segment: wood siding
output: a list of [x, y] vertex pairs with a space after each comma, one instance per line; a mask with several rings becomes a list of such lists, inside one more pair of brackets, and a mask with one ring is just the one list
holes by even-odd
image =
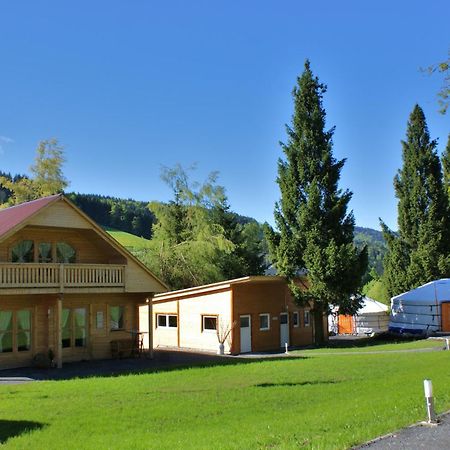
[[[111, 358], [111, 341], [119, 339], [131, 339], [131, 331], [139, 329], [138, 309], [139, 305], [145, 305], [146, 296], [142, 295], [126, 294], [107, 294], [81, 295], [65, 295], [62, 301], [62, 307], [71, 309], [80, 308], [86, 308], [87, 326], [87, 342], [85, 347], [78, 348], [72, 347], [63, 349], [63, 362]], [[0, 296], [0, 310], [9, 311], [16, 311], [24, 309], [31, 309], [32, 317], [32, 347], [30, 351], [24, 352], [0, 353], [0, 368], [28, 366], [32, 364], [33, 356], [38, 353], [47, 353], [50, 348], [56, 355], [57, 336], [56, 308], [58, 296], [35, 295], [33, 296]], [[122, 330], [111, 331], [110, 318], [110, 306], [124, 306], [124, 326]], [[97, 328], [97, 317], [103, 319], [101, 328]]]
[[[233, 314], [239, 325], [233, 331], [232, 352], [236, 354], [240, 353], [240, 339], [239, 316], [244, 315], [250, 315], [251, 319], [252, 352], [272, 350], [281, 348], [280, 335], [280, 313], [288, 313], [289, 337], [289, 346], [305, 346], [313, 343], [313, 336], [312, 317], [309, 326], [304, 324], [304, 312], [305, 308], [301, 308], [294, 304], [288, 289], [284, 281], [277, 282], [247, 283], [233, 285]], [[270, 330], [260, 330], [260, 314], [270, 314]], [[299, 312], [299, 326], [294, 328], [293, 321], [293, 312]]]

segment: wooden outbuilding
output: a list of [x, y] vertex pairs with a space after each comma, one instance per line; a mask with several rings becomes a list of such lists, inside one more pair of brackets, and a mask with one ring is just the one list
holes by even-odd
[[173, 347], [212, 351], [218, 351], [219, 340], [228, 334], [224, 343], [225, 351], [234, 354], [274, 350], [291, 346], [306, 346], [313, 342], [313, 323], [309, 307], [302, 308], [294, 303], [285, 279], [277, 276], [251, 276], [203, 286], [155, 295], [153, 302], [153, 331], [155, 347]]
[[0, 210], [0, 368], [30, 366], [36, 358], [49, 356], [59, 368], [63, 362], [107, 358], [111, 357], [112, 343], [131, 342], [139, 329], [143, 330], [147, 346], [151, 349], [152, 335], [144, 332], [152, 329], [150, 324], [141, 322], [150, 318], [151, 299], [154, 294], [166, 291], [166, 286], [151, 273], [147, 268], [63, 195], [56, 195]]

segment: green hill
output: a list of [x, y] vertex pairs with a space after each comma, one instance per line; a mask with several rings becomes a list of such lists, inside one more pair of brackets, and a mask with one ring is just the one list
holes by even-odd
[[149, 240], [126, 232], [107, 227], [103, 228], [115, 239], [122, 245], [128, 249], [139, 250], [149, 247]]

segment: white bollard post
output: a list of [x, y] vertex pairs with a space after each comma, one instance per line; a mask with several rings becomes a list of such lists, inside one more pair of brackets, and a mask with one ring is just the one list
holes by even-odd
[[446, 350], [450, 350], [450, 339], [447, 338], [446, 341]]
[[427, 412], [428, 418], [428, 424], [436, 424], [436, 415], [434, 409], [433, 394], [432, 385], [432, 381], [428, 379], [424, 379], [424, 390], [426, 401]]
[[288, 345], [289, 344], [285, 343], [285, 354], [288, 354]]

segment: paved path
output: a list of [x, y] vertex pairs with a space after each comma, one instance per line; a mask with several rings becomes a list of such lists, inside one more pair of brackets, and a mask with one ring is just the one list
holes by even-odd
[[404, 429], [370, 443], [357, 447], [354, 449], [370, 450], [441, 450], [450, 449], [450, 413], [446, 413], [440, 417], [440, 425], [433, 427], [416, 425]]

